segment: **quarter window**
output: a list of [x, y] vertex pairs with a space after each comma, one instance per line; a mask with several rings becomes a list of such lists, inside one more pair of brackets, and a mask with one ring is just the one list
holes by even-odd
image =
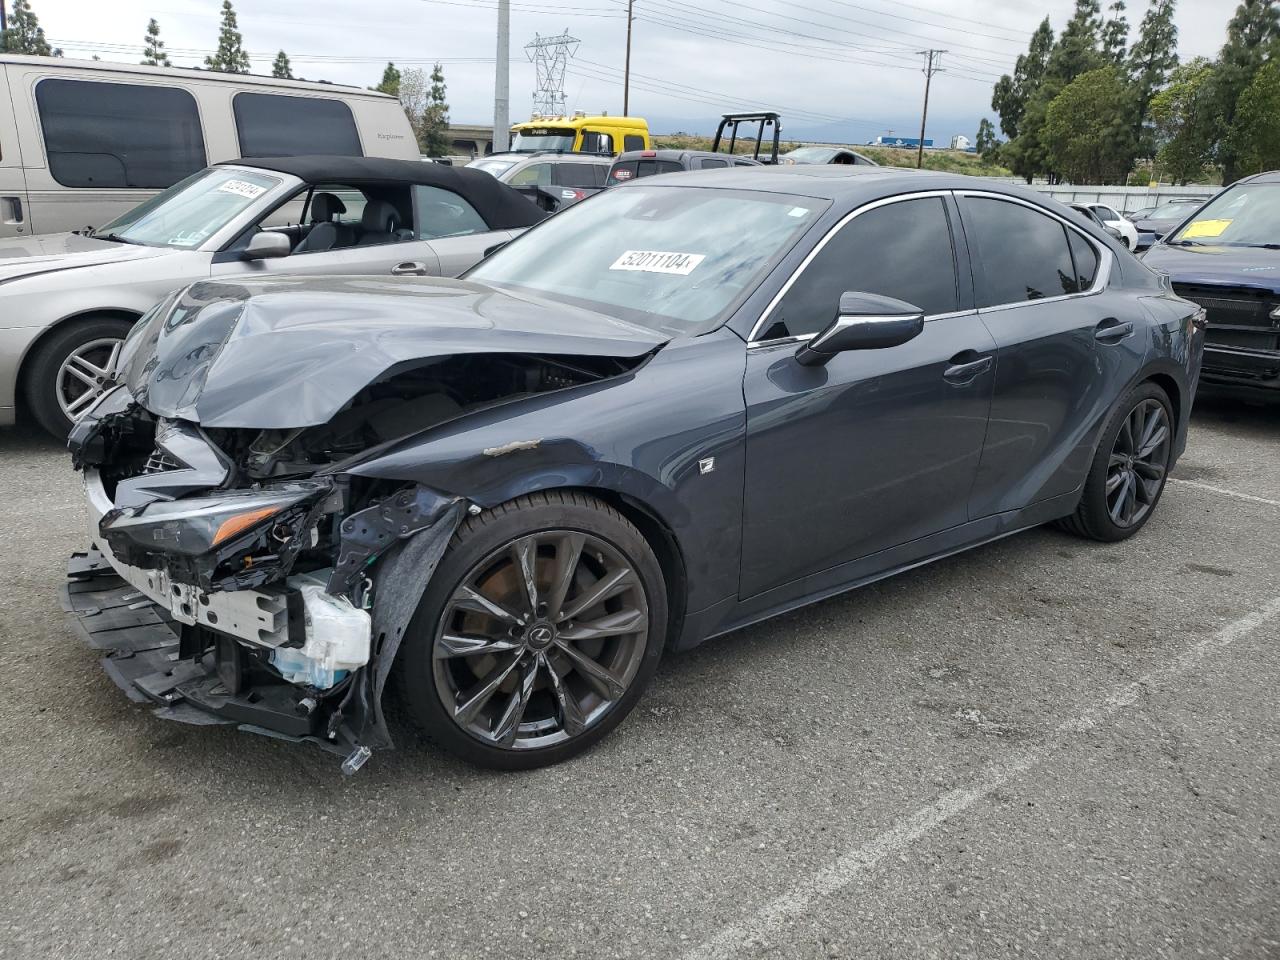
[[976, 245], [975, 263], [981, 265], [977, 304], [981, 307], [1037, 300], [1078, 292], [1080, 286], [1073, 264], [1066, 226], [1056, 219], [1016, 203], [1001, 200], [973, 197], [962, 200], [966, 230]]
[[60, 185], [76, 188], [167, 188], [206, 166], [206, 155], [196, 103], [188, 91], [173, 87], [46, 78], [37, 84], [36, 96], [50, 173]]
[[241, 156], [258, 158], [309, 155], [363, 156], [363, 152], [350, 108], [342, 101], [324, 98], [248, 93], [237, 93], [233, 99], [233, 108]]
[[448, 190], [426, 185], [418, 185], [413, 188], [419, 239], [434, 239], [487, 232], [489, 227], [472, 205], [459, 195]]
[[1099, 257], [1095, 247], [1075, 231], [1067, 230], [1077, 281], [1076, 290], [1081, 292], [1091, 288], [1096, 277], [1099, 264]]
[[946, 208], [941, 197], [899, 201], [862, 213], [839, 230], [806, 267], [772, 313], [762, 339], [809, 335], [825, 329], [836, 317], [841, 293], [852, 291], [889, 296], [911, 303], [931, 315], [958, 310], [955, 262]]

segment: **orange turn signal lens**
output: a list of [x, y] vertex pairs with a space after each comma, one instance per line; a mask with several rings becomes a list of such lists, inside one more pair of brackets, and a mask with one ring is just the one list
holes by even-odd
[[237, 535], [279, 512], [282, 508], [278, 506], [268, 506], [233, 516], [227, 519], [220, 524], [213, 538], [212, 545], [216, 546], [224, 541]]

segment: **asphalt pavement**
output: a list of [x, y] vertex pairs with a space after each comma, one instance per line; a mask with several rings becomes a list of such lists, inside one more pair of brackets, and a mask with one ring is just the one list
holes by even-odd
[[67, 555], [84, 543], [79, 481], [59, 446], [28, 431], [0, 430], [0, 954], [4, 958], [595, 958], [1047, 958], [1280, 957], [1280, 408], [1202, 397], [1194, 416], [1190, 446], [1147, 529], [1122, 545], [1098, 546], [1047, 528], [1025, 533], [668, 657], [635, 713], [595, 751], [558, 767], [519, 775], [478, 771], [420, 744], [397, 722], [401, 750], [378, 754], [352, 779], [320, 750], [221, 729], [165, 723], [126, 699], [64, 623], [56, 597]]

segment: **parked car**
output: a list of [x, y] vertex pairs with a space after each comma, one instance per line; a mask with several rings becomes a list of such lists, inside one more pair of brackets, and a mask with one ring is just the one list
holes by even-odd
[[665, 149], [626, 152], [619, 156], [612, 164], [608, 171], [607, 185], [611, 186], [659, 174], [696, 170], [719, 169], [730, 167], [760, 166], [760, 162], [749, 157], [694, 150]]
[[1202, 381], [1240, 390], [1276, 396], [1280, 388], [1280, 172], [1273, 171], [1240, 180], [1212, 199], [1147, 252], [1143, 262], [1170, 276], [1174, 289], [1185, 298], [1200, 304], [1206, 311], [1208, 323]]
[[1125, 213], [1124, 217], [1132, 223], [1145, 218], [1157, 208], [1153, 205], [1140, 208], [1136, 210]]
[[603, 189], [612, 161], [612, 157], [570, 153], [541, 152], [537, 153], [509, 153], [495, 154], [470, 161], [467, 166], [490, 174], [523, 194], [547, 212], [554, 213]]
[[279, 274], [399, 274], [455, 276], [481, 259], [486, 251], [546, 216], [523, 197], [483, 173], [415, 161], [341, 157], [300, 157], [240, 161], [203, 169], [89, 235], [65, 234], [0, 240], [0, 312], [7, 320], [0, 332], [0, 425], [14, 423], [17, 395], [23, 396], [30, 414], [49, 432], [64, 436], [71, 422], [117, 380], [119, 348], [136, 320], [167, 292], [203, 278], [229, 282], [243, 277]]
[[[111, 676], [170, 720], [237, 723], [326, 746], [352, 770], [390, 740], [378, 705], [387, 681], [397, 682], [407, 713], [444, 747], [476, 763], [513, 770], [564, 760], [599, 740], [634, 707], [663, 653], [1052, 519], [1093, 540], [1118, 541], [1137, 533], [1157, 509], [1167, 473], [1184, 447], [1202, 344], [1199, 307], [1173, 295], [1165, 280], [1047, 199], [1020, 187], [958, 176], [852, 165], [711, 171], [626, 183], [545, 221], [456, 280], [240, 278], [195, 284], [166, 298], [129, 337], [125, 380], [76, 425], [69, 446], [85, 476], [93, 549], [72, 561], [67, 608], [95, 645], [119, 651], [106, 662]], [[128, 625], [93, 615], [133, 597]]]
[[1153, 243], [1189, 216], [1200, 206], [1207, 202], [1202, 198], [1175, 198], [1160, 203], [1147, 216], [1132, 221], [1139, 234], [1149, 234]]
[[877, 166], [876, 162], [861, 154], [845, 148], [825, 147], [802, 147], [781, 155], [777, 162], [788, 165], [805, 164], [869, 165]]
[[359, 88], [214, 71], [0, 54], [0, 237], [83, 231], [110, 222], [155, 194], [214, 163], [238, 158], [314, 154], [417, 159], [417, 141], [396, 98]]
[[1067, 206], [1078, 214], [1081, 218], [1127, 247], [1123, 235], [1119, 230], [1104, 223], [1090, 205], [1081, 203], [1069, 202]]
[[1134, 224], [1117, 212], [1114, 208], [1102, 203], [1091, 203], [1086, 205], [1103, 225], [1117, 231], [1126, 247], [1131, 251], [1136, 251], [1138, 242], [1138, 231]]

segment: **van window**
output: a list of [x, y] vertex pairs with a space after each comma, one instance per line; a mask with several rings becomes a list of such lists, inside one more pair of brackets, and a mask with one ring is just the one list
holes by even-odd
[[36, 97], [50, 173], [59, 184], [69, 187], [165, 189], [206, 166], [205, 148], [195, 99], [185, 90], [173, 87], [61, 79], [43, 79], [36, 85]]
[[241, 156], [258, 158], [303, 155], [362, 156], [363, 152], [350, 108], [341, 100], [241, 92], [233, 97], [233, 107]]

